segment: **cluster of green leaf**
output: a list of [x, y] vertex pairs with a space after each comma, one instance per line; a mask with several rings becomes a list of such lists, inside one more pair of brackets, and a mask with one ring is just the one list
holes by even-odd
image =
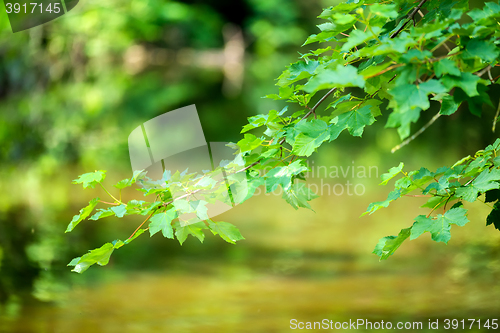
[[[380, 107], [385, 102], [389, 111], [386, 127], [396, 128], [402, 140], [410, 136], [411, 126], [433, 102], [441, 104], [438, 116], [454, 114], [465, 101], [471, 113], [480, 115], [483, 104], [492, 104], [487, 92], [490, 86], [500, 81], [492, 76], [492, 69], [498, 65], [500, 5], [495, 2], [487, 2], [483, 9], [469, 10], [466, 0], [396, 1], [351, 0], [325, 10], [319, 17], [327, 21], [317, 27], [322, 31], [309, 37], [303, 45], [317, 43], [318, 47], [302, 55], [298, 61], [288, 66], [277, 80], [279, 91], [267, 98], [297, 104], [299, 110], [292, 113], [287, 108], [252, 117], [242, 130], [245, 137], [231, 146], [238, 150], [236, 160], [228, 164], [229, 186], [235, 188], [235, 202], [240, 203], [252, 196], [258, 186], [265, 185], [266, 192], [271, 192], [281, 186], [284, 199], [294, 207], [310, 207], [308, 202], [316, 196], [300, 182], [308, 168], [305, 162], [323, 143], [336, 140], [344, 130], [354, 137], [361, 137], [366, 127], [373, 124], [382, 113]], [[99, 210], [91, 219], [114, 215], [118, 217], [131, 214], [150, 215], [132, 235], [130, 240], [146, 230], [141, 228], [148, 219], [150, 234], [160, 231], [166, 237], [173, 238], [174, 232], [181, 244], [189, 234], [203, 241], [203, 229], [208, 229], [231, 242], [242, 238], [235, 226], [209, 221], [204, 204], [222, 198], [209, 195], [221, 188], [216, 176], [222, 169], [218, 167], [214, 172], [201, 175], [176, 174], [177, 179], [163, 179], [163, 184], [143, 191], [157, 196], [153, 203], [137, 202], [123, 203], [114, 197], [113, 207]], [[367, 211], [372, 212], [415, 189], [422, 189], [425, 195], [432, 196], [428, 204], [434, 211], [454, 200], [476, 201], [479, 193], [498, 188], [497, 175], [493, 157], [497, 148], [489, 147], [480, 155], [464, 160], [453, 167], [432, 173], [425, 169], [407, 174], [397, 182], [396, 188], [386, 201], [372, 204]], [[385, 259], [408, 237], [413, 239], [426, 231], [430, 231], [434, 240], [448, 242], [451, 224], [464, 225], [467, 221], [465, 208], [456, 205], [436, 217], [420, 216], [412, 227], [404, 230], [396, 237], [386, 237], [379, 244], [375, 252]], [[126, 243], [118, 241], [74, 260], [75, 270], [80, 272], [91, 263], [105, 264], [111, 252]], [[74, 218], [68, 230], [88, 216], [97, 204], [94, 200]], [[182, 226], [175, 217], [188, 213], [195, 214], [200, 221]], [[77, 180], [85, 186], [100, 183], [102, 177], [94, 173]], [[384, 176], [384, 183], [402, 171], [402, 164]], [[493, 222], [498, 212], [495, 208], [489, 220]], [[180, 191], [187, 194], [175, 198], [171, 195]], [[204, 178], [202, 188], [196, 188]], [[327, 92], [321, 97], [317, 96], [322, 91]], [[129, 186], [134, 180], [123, 183]]]
[[[160, 181], [152, 181], [142, 170], [135, 171], [132, 178], [123, 180], [113, 186], [119, 190], [119, 196], [114, 196], [104, 187], [103, 182], [106, 176], [106, 172], [102, 170], [81, 175], [72, 183], [81, 184], [85, 188], [93, 188], [99, 184], [114, 202], [106, 202], [97, 197], [91, 200], [88, 205], [80, 210], [79, 214], [75, 215], [65, 231], [70, 232], [84, 219], [97, 220], [111, 216], [119, 218], [131, 215], [148, 216], [126, 241], [116, 240], [90, 252], [80, 257], [74, 258], [69, 265], [74, 267], [73, 271], [81, 273], [88, 269], [93, 264], [105, 265], [109, 262], [109, 258], [114, 250], [128, 244], [148, 230], [151, 237], [161, 231], [163, 237], [172, 239], [177, 238], [181, 246], [190, 234], [203, 242], [205, 236], [203, 230], [208, 229], [215, 235], [219, 235], [222, 239], [233, 244], [243, 238], [238, 229], [228, 222], [215, 222], [209, 219], [206, 205], [218, 201], [224, 201], [223, 195], [227, 189], [227, 182], [213, 180], [222, 172], [222, 167], [217, 170], [200, 175], [196, 173], [178, 172], [172, 175], [167, 170]], [[139, 200], [122, 201], [122, 190], [135, 184], [141, 185], [136, 190], [143, 192], [144, 196], [154, 196], [154, 200], [150, 202]], [[239, 166], [233, 162], [228, 165], [223, 169], [229, 171], [231, 167]], [[98, 204], [104, 204], [108, 208], [99, 208], [90, 216]], [[183, 196], [174, 194], [184, 192]], [[180, 219], [183, 215], [189, 218]]]
[[[427, 215], [418, 215], [411, 227], [403, 229], [397, 236], [389, 236], [381, 239], [373, 252], [379, 256], [381, 260], [386, 259], [395, 252], [407, 238], [414, 239], [428, 231], [434, 241], [448, 243], [451, 237], [451, 224], [462, 226], [469, 222], [467, 215], [467, 209], [463, 207], [464, 202], [472, 203], [478, 200], [489, 206], [492, 210], [488, 216], [486, 225], [493, 224], [496, 229], [500, 230], [500, 172], [500, 139], [497, 139], [494, 144], [488, 146], [483, 150], [478, 151], [474, 156], [467, 156], [456, 163], [451, 167], [441, 167], [433, 173], [425, 168], [409, 172], [403, 171], [403, 163], [396, 167], [390, 169], [388, 173], [382, 175], [383, 185], [398, 175], [403, 175], [395, 182], [394, 189], [385, 201], [371, 203], [364, 214], [371, 214], [381, 208], [386, 207], [392, 202], [404, 196], [419, 197], [429, 197], [423, 207], [432, 209]], [[409, 194], [418, 190], [421, 194]], [[442, 209], [443, 214], [435, 214]], [[488, 203], [494, 203], [493, 208]]]

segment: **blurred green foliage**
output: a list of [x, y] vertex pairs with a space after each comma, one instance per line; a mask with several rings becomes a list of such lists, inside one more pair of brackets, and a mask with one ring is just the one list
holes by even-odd
[[[274, 79], [293, 58], [306, 35], [315, 29], [314, 19], [321, 6], [317, 1], [301, 2], [251, 0], [238, 2], [224, 1], [94, 1], [83, 1], [69, 13], [50, 23], [28, 30], [13, 34], [2, 3], [0, 7], [0, 210], [0, 246], [3, 254], [0, 267], [0, 303], [34, 285], [45, 290], [36, 294], [43, 299], [51, 299], [50, 282], [71, 255], [71, 248], [101, 236], [90, 237], [96, 230], [88, 230], [90, 239], [83, 240], [76, 236], [68, 241], [61, 232], [68, 219], [84, 198], [65, 184], [81, 170], [92, 170], [98, 167], [115, 170], [118, 175], [127, 175], [130, 169], [127, 145], [128, 133], [139, 124], [165, 112], [190, 104], [197, 104], [207, 141], [226, 141], [238, 139], [239, 124], [243, 124], [248, 116], [265, 111], [274, 104], [260, 98], [273, 89]], [[229, 55], [224, 53], [231, 41], [240, 42], [240, 58], [235, 58], [242, 70], [239, 77], [228, 78], [224, 65]]]

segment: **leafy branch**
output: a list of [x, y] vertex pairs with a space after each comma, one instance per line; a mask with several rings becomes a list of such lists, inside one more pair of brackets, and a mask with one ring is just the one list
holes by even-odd
[[[189, 235], [203, 241], [205, 229], [233, 244], [244, 237], [231, 223], [211, 221], [209, 205], [220, 203], [231, 205], [239, 204], [252, 197], [259, 186], [264, 186], [267, 194], [281, 187], [284, 198], [293, 208], [311, 208], [308, 202], [317, 197], [303, 182], [308, 168], [306, 160], [325, 143], [335, 141], [345, 132], [357, 138], [384, 113], [387, 117], [386, 127], [396, 129], [402, 142], [393, 151], [409, 144], [440, 118], [452, 115], [465, 103], [472, 114], [480, 116], [483, 104], [492, 105], [488, 91], [491, 86], [499, 83], [492, 73], [497, 68], [500, 51], [496, 35], [500, 12], [498, 3], [488, 1], [483, 9], [469, 10], [467, 1], [447, 2], [422, 0], [414, 7], [402, 0], [380, 2], [373, 0], [348, 1], [326, 9], [318, 16], [326, 22], [319, 25], [320, 32], [309, 36], [303, 45], [312, 48], [287, 67], [277, 80], [278, 92], [265, 97], [297, 105], [297, 112], [291, 113], [287, 107], [251, 117], [241, 131], [243, 139], [228, 145], [235, 150], [233, 160], [224, 161], [214, 171], [200, 173], [165, 172], [161, 180], [150, 180], [145, 172], [135, 171], [132, 177], [115, 185], [119, 190], [119, 199], [104, 188], [105, 171], [83, 174], [75, 182], [91, 189], [98, 183], [111, 198], [112, 202], [95, 198], [75, 216], [68, 226], [67, 233], [85, 219], [96, 220], [112, 216], [119, 218], [131, 215], [147, 216], [126, 241], [116, 240], [73, 260], [74, 271], [81, 273], [93, 264], [106, 265], [113, 250], [129, 243], [148, 230], [151, 237], [160, 231], [164, 237], [178, 240], [182, 245]], [[407, 173], [403, 171], [403, 163], [382, 176], [383, 184], [401, 174], [387, 200], [370, 204], [366, 213], [371, 213], [402, 197], [428, 197], [429, 214], [417, 217], [413, 225], [403, 230], [396, 236], [385, 237], [378, 243], [375, 253], [385, 260], [408, 238], [413, 239], [429, 231], [433, 240], [448, 243], [451, 225], [464, 226], [468, 221], [463, 203], [476, 201], [484, 193], [487, 203], [499, 188], [500, 175], [497, 143], [458, 162], [454, 166], [431, 172], [425, 168]], [[439, 102], [439, 113], [411, 136], [411, 128], [431, 106], [431, 101]], [[144, 196], [154, 196], [154, 201], [133, 200], [122, 203], [121, 190], [135, 185]], [[496, 201], [487, 222], [499, 227], [500, 204]], [[464, 14], [472, 18], [472, 23], [461, 23]], [[494, 132], [500, 109], [500, 105], [492, 122]], [[422, 20], [416, 25], [415, 14], [420, 13]], [[320, 94], [321, 98], [310, 108], [311, 102]], [[444, 212], [435, 215], [441, 207]], [[98, 204], [108, 205], [97, 209]], [[488, 80], [481, 77], [488, 73]], [[380, 105], [388, 105], [381, 111]], [[406, 28], [412, 20], [413, 26]]]

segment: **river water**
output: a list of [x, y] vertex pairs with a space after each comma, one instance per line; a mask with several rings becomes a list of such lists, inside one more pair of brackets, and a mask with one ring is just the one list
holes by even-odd
[[[422, 323], [423, 329], [407, 330], [417, 332], [428, 331], [429, 322], [438, 321], [442, 332], [446, 319], [500, 319], [500, 262], [498, 258], [499, 231], [484, 227], [485, 208], [471, 208], [471, 223], [462, 228], [453, 227], [450, 245], [432, 242], [427, 235], [403, 245], [393, 257], [381, 263], [371, 252], [379, 237], [396, 233], [423, 210], [404, 203], [368, 217], [357, 218], [367, 205], [345, 198], [322, 197], [313, 204], [316, 213], [305, 210], [295, 211], [280, 198], [261, 196], [252, 200], [250, 205], [242, 205], [225, 214], [223, 219], [239, 225], [246, 239], [236, 245], [227, 244], [209, 234], [203, 246], [192, 239], [174, 256], [166, 251], [153, 267], [126, 269], [112, 263], [105, 267], [93, 267], [83, 275], [72, 274], [72, 283], [68, 290], [63, 290], [58, 301], [50, 303], [35, 302], [26, 304], [12, 317], [1, 316], [0, 332], [44, 333], [49, 332], [95, 333], [104, 332], [289, 332], [300, 323], [327, 321], [333, 324], [361, 320], [382, 323]], [[126, 260], [125, 255], [115, 252], [116, 260]], [[149, 247], [147, 238], [136, 246]], [[372, 331], [364, 325], [358, 331]]]

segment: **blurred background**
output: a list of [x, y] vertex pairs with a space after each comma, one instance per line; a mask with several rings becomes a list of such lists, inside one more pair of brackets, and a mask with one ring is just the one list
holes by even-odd
[[[108, 187], [131, 174], [126, 138], [135, 127], [156, 116], [193, 103], [197, 106], [207, 141], [239, 141], [239, 132], [247, 117], [285, 107], [284, 103], [260, 97], [277, 92], [275, 81], [284, 68], [312, 46], [300, 47], [309, 34], [316, 33], [321, 9], [341, 2], [330, 0], [204, 0], [178, 1], [158, 0], [102, 1], [88, 0], [57, 20], [26, 31], [12, 34], [3, 3], [0, 7], [0, 332], [240, 332], [288, 332], [292, 318], [302, 321], [365, 319], [391, 321], [424, 321], [431, 319], [492, 319], [500, 313], [500, 232], [484, 225], [489, 207], [469, 204], [471, 222], [462, 228], [453, 227], [450, 245], [432, 242], [428, 234], [403, 245], [389, 261], [381, 262], [371, 252], [381, 236], [394, 235], [411, 224], [414, 217], [429, 210], [418, 208], [424, 202], [408, 197], [373, 215], [358, 218], [370, 202], [385, 199], [391, 187], [377, 187], [380, 175], [403, 160], [409, 171], [424, 166], [431, 169], [450, 164], [494, 141], [491, 124], [500, 95], [496, 86], [487, 91], [495, 107], [484, 106], [481, 119], [470, 114], [465, 106], [450, 118], [441, 118], [419, 138], [393, 155], [389, 150], [400, 142], [395, 129], [384, 129], [387, 113], [365, 131], [363, 139], [349, 137], [346, 133], [330, 145], [321, 148], [310, 163], [316, 167], [373, 167], [374, 172], [366, 177], [310, 175], [309, 182], [318, 186], [323, 195], [312, 202], [313, 211], [295, 210], [277, 195], [259, 195], [218, 218], [238, 225], [246, 239], [233, 246], [209, 234], [203, 244], [190, 237], [182, 247], [174, 240], [144, 236], [114, 253], [108, 267], [93, 267], [81, 276], [65, 265], [73, 258], [116, 238], [126, 239], [141, 221], [133, 218], [87, 221], [70, 234], [63, 234], [68, 222], [91, 198], [104, 195], [100, 190], [85, 190], [71, 183], [79, 174], [101, 169], [108, 170]], [[326, 191], [349, 182], [363, 185], [355, 195]], [[412, 128], [412, 133], [439, 111], [434, 104]], [[140, 200], [141, 194], [132, 190], [126, 195]], [[471, 1], [471, 7], [482, 6], [483, 2]]]

